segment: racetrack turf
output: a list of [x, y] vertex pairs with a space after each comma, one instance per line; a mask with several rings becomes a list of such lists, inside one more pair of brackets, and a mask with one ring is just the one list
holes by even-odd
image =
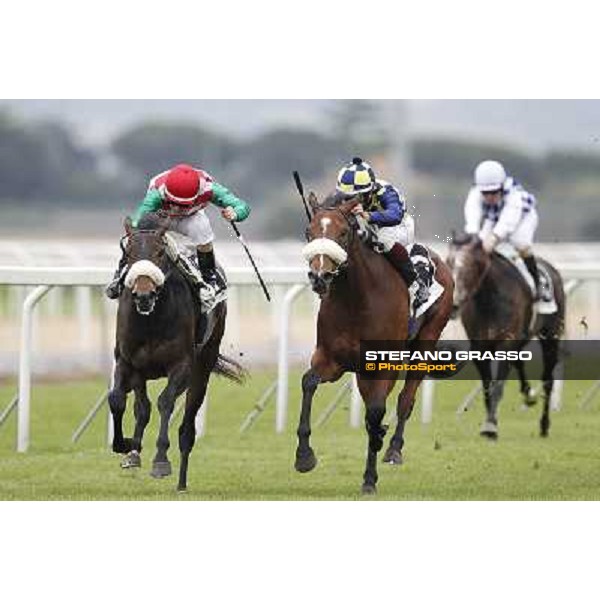
[[[104, 389], [103, 380], [34, 384], [32, 404], [31, 446], [26, 454], [15, 453], [16, 417], [14, 412], [0, 430], [0, 499], [7, 500], [283, 500], [359, 500], [367, 441], [364, 428], [352, 429], [348, 426], [348, 405], [346, 401], [323, 427], [313, 427], [312, 445], [320, 462], [314, 472], [297, 474], [293, 467], [299, 409], [299, 372], [293, 372], [290, 381], [291, 401], [286, 432], [278, 436], [274, 431], [274, 407], [272, 402], [252, 429], [243, 434], [238, 433], [241, 422], [274, 376], [273, 372], [257, 371], [243, 388], [216, 377], [211, 384], [206, 433], [197, 443], [190, 460], [188, 493], [176, 494], [176, 476], [157, 481], [148, 476], [154, 449], [158, 413], [153, 405], [152, 420], [146, 433], [142, 469], [124, 472], [119, 466], [119, 457], [105, 448], [106, 410], [102, 411], [78, 444], [71, 444], [70, 435]], [[379, 464], [378, 499], [392, 500], [529, 499], [600, 499], [600, 396], [585, 409], [579, 407], [581, 395], [592, 383], [588, 382], [566, 382], [562, 411], [551, 413], [552, 425], [549, 439], [541, 439], [538, 434], [539, 406], [523, 411], [514, 381], [510, 383], [500, 409], [500, 440], [492, 443], [479, 437], [478, 428], [484, 413], [480, 397], [470, 411], [460, 417], [455, 414], [461, 399], [474, 382], [443, 382], [437, 385], [433, 423], [422, 426], [418, 402], [406, 432], [405, 464], [400, 467]], [[313, 422], [333, 397], [339, 384], [320, 387], [313, 408]], [[170, 457], [176, 474], [178, 466], [177, 432], [180, 416], [171, 431]], [[0, 411], [16, 392], [14, 381], [0, 385]], [[131, 431], [132, 419], [129, 405], [125, 432]], [[159, 387], [153, 384], [150, 395], [155, 399]]]

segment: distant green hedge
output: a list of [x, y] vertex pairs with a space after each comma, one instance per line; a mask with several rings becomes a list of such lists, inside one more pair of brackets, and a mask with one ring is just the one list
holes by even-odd
[[538, 161], [526, 154], [517, 150], [500, 145], [456, 140], [445, 138], [428, 138], [414, 140], [411, 145], [412, 155], [412, 166], [417, 171], [435, 176], [449, 176], [459, 178], [472, 174], [477, 164], [483, 160], [489, 159], [500, 160], [511, 174], [531, 188], [539, 188], [543, 180], [542, 166]]

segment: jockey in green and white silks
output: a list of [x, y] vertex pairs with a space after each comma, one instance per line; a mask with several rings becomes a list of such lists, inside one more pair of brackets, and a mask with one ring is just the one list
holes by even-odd
[[533, 252], [533, 240], [539, 222], [535, 197], [513, 179], [507, 175], [503, 165], [497, 161], [487, 160], [478, 165], [474, 174], [474, 184], [467, 197], [464, 209], [466, 233], [480, 235], [485, 252], [491, 253], [500, 242], [508, 242], [514, 246], [522, 258], [535, 283], [537, 299], [540, 295], [540, 286], [538, 270]]
[[[214, 234], [204, 210], [208, 204], [212, 203], [221, 208], [222, 216], [228, 221], [244, 221], [250, 213], [249, 205], [217, 182], [206, 172], [186, 164], [180, 164], [153, 177], [150, 181], [146, 195], [132, 217], [132, 222], [135, 228], [144, 214], [161, 210], [165, 212], [171, 219], [170, 229], [186, 236], [196, 245], [198, 264], [206, 289], [214, 296], [221, 290], [216, 268], [213, 246]], [[113, 280], [106, 290], [106, 295], [113, 300], [120, 295], [125, 274], [126, 261], [123, 255]]]
[[[407, 285], [413, 311], [428, 300], [431, 275], [427, 267], [428, 259], [424, 256], [414, 256], [414, 264], [405, 247], [414, 244], [415, 226], [413, 217], [407, 213], [405, 197], [390, 183], [377, 178], [371, 166], [360, 158], [356, 157], [339, 171], [336, 186], [337, 193], [348, 199], [359, 197], [361, 201], [353, 210], [354, 214], [363, 218], [371, 232], [375, 234], [377, 244], [381, 249], [383, 254], [398, 271]], [[415, 246], [418, 255], [422, 247]]]

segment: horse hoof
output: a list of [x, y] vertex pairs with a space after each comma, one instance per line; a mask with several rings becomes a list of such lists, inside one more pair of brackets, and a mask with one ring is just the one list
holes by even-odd
[[161, 478], [166, 477], [171, 475], [172, 471], [170, 462], [166, 461], [167, 462], [154, 462], [153, 467], [151, 472], [151, 476], [155, 478]]
[[315, 468], [317, 464], [317, 460], [315, 455], [312, 449], [308, 453], [300, 455], [298, 454], [296, 455], [295, 466], [296, 471], [302, 473], [306, 473], [311, 471]]
[[124, 469], [137, 468], [141, 467], [141, 457], [138, 451], [133, 450], [127, 454], [121, 462], [120, 466]]
[[387, 464], [398, 465], [403, 465], [403, 458], [401, 452], [397, 450], [390, 447], [386, 452], [383, 458], [382, 462]]
[[188, 489], [187, 490], [187, 486], [182, 486], [184, 487], [178, 486], [177, 488], [177, 492], [183, 494], [187, 493]]
[[376, 485], [374, 484], [367, 483], [363, 483], [362, 488], [361, 486], [361, 491], [363, 495], [372, 495], [376, 494], [377, 490]]
[[487, 438], [491, 440], [498, 440], [498, 426], [491, 422], [485, 422], [482, 426], [480, 430], [480, 435]]
[[542, 429], [540, 432], [540, 437], [545, 438], [547, 438], [549, 435], [549, 430], [545, 429], [547, 430]]

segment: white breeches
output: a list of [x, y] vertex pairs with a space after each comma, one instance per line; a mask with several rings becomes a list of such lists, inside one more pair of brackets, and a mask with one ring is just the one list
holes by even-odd
[[171, 229], [188, 237], [197, 245], [205, 245], [213, 242], [214, 238], [214, 234], [208, 218], [203, 209], [189, 216], [178, 218], [174, 218], [170, 228]]
[[399, 225], [384, 227], [372, 226], [377, 236], [377, 240], [382, 244], [385, 253], [389, 252], [395, 243], [399, 243], [406, 247], [414, 243], [415, 231], [415, 224], [412, 216], [406, 214]]

